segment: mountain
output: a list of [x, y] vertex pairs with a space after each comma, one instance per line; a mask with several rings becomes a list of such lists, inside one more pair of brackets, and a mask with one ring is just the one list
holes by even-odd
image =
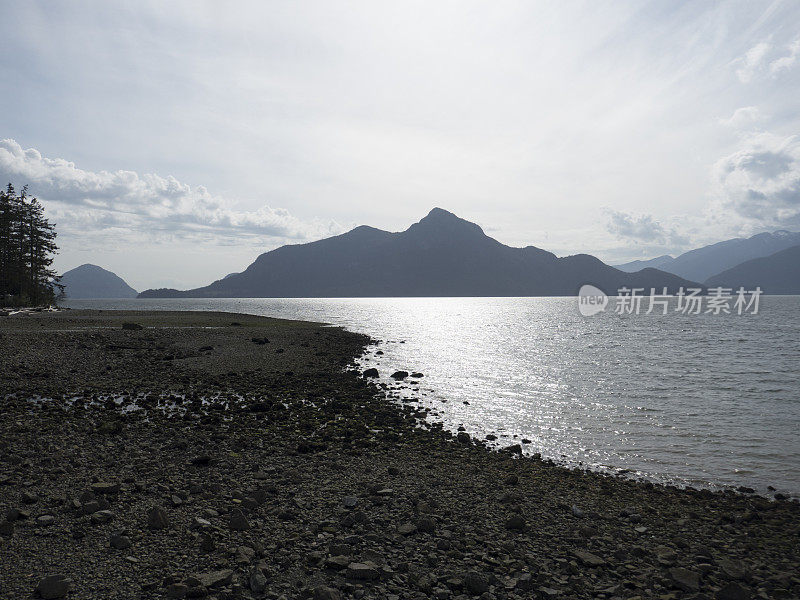
[[708, 287], [726, 287], [735, 290], [742, 286], [749, 292], [759, 286], [765, 294], [800, 294], [800, 245], [780, 251], [767, 257], [762, 257], [747, 261], [712, 277], [707, 280]]
[[624, 273], [589, 255], [578, 255], [562, 258], [535, 247], [511, 248], [487, 236], [479, 226], [442, 209], [434, 208], [426, 217], [403, 232], [391, 233], [367, 226], [360, 226], [344, 234], [310, 243], [284, 246], [261, 255], [245, 270], [201, 288], [185, 291], [165, 289], [144, 291], [139, 297], [361, 297], [414, 296], [534, 296], [575, 295], [582, 284], [590, 283], [612, 294], [622, 286], [660, 289], [665, 286], [673, 290], [694, 285], [673, 275], [652, 269], [633, 274]]
[[670, 270], [666, 267], [676, 259], [669, 255], [664, 255], [648, 260], [637, 260], [626, 263], [612, 266], [622, 271], [631, 273], [646, 268], [654, 268], [666, 271]]
[[137, 291], [132, 288], [122, 279], [114, 273], [92, 264], [85, 264], [64, 273], [61, 278], [61, 282], [65, 287], [66, 298], [74, 299], [97, 298], [133, 298], [137, 297]]
[[800, 233], [784, 231], [777, 231], [758, 234], [748, 238], [736, 238], [689, 251], [659, 266], [658, 268], [690, 280], [702, 282], [715, 275], [751, 259], [769, 256], [777, 252], [800, 244]]

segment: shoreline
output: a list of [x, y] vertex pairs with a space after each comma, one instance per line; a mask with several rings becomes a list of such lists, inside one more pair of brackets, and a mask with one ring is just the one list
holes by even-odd
[[[385, 393], [350, 367], [371, 340], [342, 328], [229, 313], [101, 311], [68, 311], [0, 320], [0, 383], [20, 397], [5, 400], [0, 411], [0, 556], [7, 567], [0, 575], [0, 597], [28, 598], [41, 577], [60, 574], [71, 579], [75, 598], [194, 597], [235, 598], [487, 597], [722, 598], [797, 596], [800, 592], [797, 540], [800, 505], [730, 492], [693, 491], [575, 469], [486, 449], [434, 426], [418, 427], [425, 411], [386, 400]], [[110, 405], [102, 395], [144, 393], [143, 411], [122, 412], [131, 401]], [[101, 402], [62, 410], [60, 396], [74, 392]], [[163, 410], [165, 386], [169, 386], [181, 411], [173, 416]], [[35, 394], [55, 399], [38, 407], [21, 398]], [[166, 527], [150, 528], [150, 514], [166, 514]], [[216, 394], [217, 404], [203, 405], [202, 397]], [[123, 329], [125, 321], [145, 327]]]

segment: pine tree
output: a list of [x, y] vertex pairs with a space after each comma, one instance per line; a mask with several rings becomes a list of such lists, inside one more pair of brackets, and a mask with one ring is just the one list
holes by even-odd
[[44, 208], [36, 198], [28, 198], [27, 187], [18, 194], [10, 182], [5, 191], [0, 192], [0, 305], [39, 304], [52, 302], [63, 287], [58, 283], [59, 277], [52, 268], [53, 257], [57, 250], [55, 227], [44, 217]]

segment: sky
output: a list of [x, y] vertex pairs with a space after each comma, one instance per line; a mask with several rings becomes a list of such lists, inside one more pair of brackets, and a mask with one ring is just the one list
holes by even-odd
[[59, 271], [90, 262], [116, 272], [135, 288], [200, 286], [246, 267], [258, 254], [287, 243], [301, 243], [341, 233], [361, 223], [400, 232], [438, 205], [482, 226], [487, 234], [511, 246], [535, 245], [563, 256], [586, 251], [611, 264], [683, 251], [725, 239], [780, 229], [800, 229], [800, 2], [551, 1], [365, 2], [147, 2], [48, 2], [0, 0], [4, 32], [0, 39], [0, 178], [41, 198], [59, 233]]

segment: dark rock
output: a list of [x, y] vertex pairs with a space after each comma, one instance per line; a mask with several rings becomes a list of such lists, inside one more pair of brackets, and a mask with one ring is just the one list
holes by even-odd
[[470, 571], [465, 576], [463, 581], [464, 589], [473, 596], [479, 596], [489, 591], [489, 579], [484, 575], [475, 571]]
[[361, 581], [371, 581], [379, 578], [379, 572], [374, 566], [366, 563], [350, 563], [347, 568], [346, 575], [348, 578]]
[[402, 370], [394, 372], [391, 376], [392, 378], [396, 380], [402, 380], [408, 377], [409, 375], [410, 374], [406, 371]]
[[325, 586], [319, 586], [314, 589], [313, 596], [314, 600], [341, 600], [342, 597], [340, 592], [336, 589]]
[[107, 494], [111, 495], [119, 493], [121, 487], [119, 483], [98, 482], [91, 485], [91, 489], [93, 493], [100, 494]]
[[267, 585], [267, 580], [265, 576], [260, 569], [255, 569], [250, 575], [248, 582], [251, 591], [257, 594], [261, 594], [266, 591]]
[[122, 325], [122, 329], [124, 330], [133, 331], [137, 331], [142, 330], [145, 328], [143, 326], [137, 323], [129, 322], [124, 322]]
[[237, 531], [245, 531], [250, 529], [250, 524], [246, 517], [240, 510], [235, 510], [237, 511], [232, 512], [229, 521], [229, 525], [232, 530]]
[[185, 597], [188, 591], [188, 586], [182, 583], [172, 583], [167, 586], [166, 593], [167, 597], [170, 598], [181, 599]]
[[55, 524], [55, 517], [52, 515], [44, 515], [36, 518], [36, 525], [44, 527], [49, 526]]
[[471, 438], [469, 434], [463, 431], [458, 433], [456, 437], [458, 442], [467, 445], [471, 443]]
[[511, 454], [520, 455], [523, 453], [522, 448], [520, 444], [513, 444], [503, 449], [503, 451]]
[[526, 527], [526, 521], [522, 515], [518, 514], [512, 514], [506, 522], [506, 528], [513, 531], [523, 531]]
[[110, 547], [117, 549], [122, 550], [130, 548], [132, 544], [130, 538], [125, 535], [118, 533], [113, 533], [110, 538]]
[[366, 369], [363, 373], [363, 376], [367, 378], [375, 378], [379, 377], [379, 373], [377, 369], [375, 368], [368, 368], [370, 369]]
[[202, 587], [207, 588], [214, 588], [229, 584], [231, 582], [233, 574], [233, 570], [229, 569], [225, 569], [217, 571], [201, 574], [195, 574], [193, 577], [197, 579]]
[[591, 567], [601, 566], [605, 564], [605, 560], [594, 554], [590, 552], [579, 549], [572, 551], [573, 555], [583, 564], [587, 566], [593, 566]]
[[417, 521], [416, 526], [417, 530], [426, 533], [434, 533], [436, 528], [436, 521], [431, 517], [422, 517]]
[[695, 592], [699, 590], [700, 584], [700, 574], [696, 572], [680, 567], [676, 567], [669, 569], [669, 575], [674, 585], [680, 589], [687, 592]]
[[417, 527], [410, 523], [405, 523], [398, 526], [397, 530], [401, 535], [408, 536], [413, 534], [417, 532]]
[[170, 524], [169, 517], [166, 511], [161, 506], [153, 506], [148, 512], [147, 519], [147, 524], [150, 529], [159, 530], [168, 528]]
[[72, 587], [72, 580], [63, 575], [50, 575], [41, 579], [36, 587], [36, 591], [43, 600], [53, 600], [67, 596]]
[[751, 596], [750, 592], [739, 584], [735, 582], [730, 582], [716, 592], [715, 596], [716, 600], [750, 600]]

